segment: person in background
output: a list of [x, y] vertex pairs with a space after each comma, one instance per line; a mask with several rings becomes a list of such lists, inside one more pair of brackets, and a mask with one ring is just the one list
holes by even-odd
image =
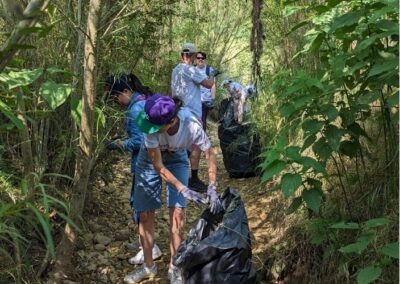
[[156, 277], [157, 268], [151, 256], [151, 251], [154, 242], [155, 218], [155, 210], [161, 208], [161, 183], [163, 179], [167, 184], [167, 204], [169, 209], [170, 223], [170, 245], [171, 257], [168, 275], [171, 284], [182, 284], [182, 278], [181, 271], [173, 265], [172, 261], [182, 240], [182, 232], [184, 225], [184, 209], [186, 205], [186, 200], [190, 200], [198, 204], [207, 204], [206, 199], [203, 195], [188, 188], [188, 173], [189, 163], [186, 149], [194, 144], [205, 152], [208, 168], [209, 184], [207, 194], [210, 204], [210, 213], [215, 214], [223, 210], [222, 205], [217, 195], [217, 188], [216, 177], [217, 173], [216, 158], [209, 139], [203, 129], [201, 124], [187, 108], [181, 108], [182, 102], [179, 98], [172, 99], [166, 96], [154, 95], [146, 100], [144, 108], [136, 120], [139, 128], [145, 134], [144, 143], [140, 150], [137, 163], [134, 196], [134, 208], [140, 215], [139, 232], [144, 252], [144, 264], [124, 278], [124, 284], [130, 284], [137, 283], [144, 279]]
[[[200, 85], [201, 94], [202, 110], [202, 120], [203, 128], [206, 132], [207, 120], [208, 114], [211, 109], [213, 109], [215, 100], [216, 92], [216, 81], [214, 76], [214, 83], [211, 89], [204, 87]], [[216, 71], [211, 66], [207, 64], [207, 57], [206, 53], [199, 51], [196, 56], [196, 68], [205, 75], [209, 78], [211, 73], [215, 76]]]
[[233, 101], [234, 120], [240, 125], [243, 121], [243, 115], [245, 108], [245, 103], [248, 93], [245, 87], [244, 87], [240, 84], [231, 80], [224, 80], [221, 84], [221, 86], [225, 88], [229, 93]]
[[[181, 63], [176, 66], [172, 71], [171, 86], [172, 97], [178, 97], [183, 101], [183, 105], [188, 108], [199, 121], [202, 122], [202, 110], [201, 91], [200, 87], [202, 86], [208, 89], [212, 88], [215, 82], [213, 73], [211, 72], [209, 77], [204, 73], [199, 71], [199, 69], [193, 66], [197, 52], [195, 45], [191, 43], [186, 43], [182, 45], [181, 54]], [[201, 151], [197, 146], [193, 146], [190, 154], [191, 176], [189, 182], [189, 186], [194, 190], [201, 192], [205, 192], [207, 189], [207, 185], [198, 178], [198, 170]]]
[[[131, 163], [132, 183], [130, 199], [130, 203], [133, 210], [133, 218], [135, 223], [138, 224], [140, 218], [133, 208], [133, 194], [135, 178], [135, 172], [138, 153], [143, 140], [143, 135], [136, 124], [136, 119], [139, 113], [144, 109], [145, 99], [153, 95], [152, 91], [149, 87], [143, 86], [140, 80], [133, 74], [123, 74], [117, 75], [111, 75], [106, 79], [104, 88], [109, 94], [108, 98], [112, 101], [116, 101], [123, 106], [127, 108], [125, 115], [124, 128], [129, 138], [123, 139], [105, 140], [104, 144], [107, 150], [119, 150], [131, 152]], [[144, 261], [143, 250], [140, 245], [140, 239], [138, 244], [134, 245], [130, 244], [131, 247], [136, 248], [140, 248], [139, 252], [128, 260], [130, 264], [142, 264]], [[162, 253], [158, 246], [154, 243], [153, 252], [153, 260], [161, 257]]]

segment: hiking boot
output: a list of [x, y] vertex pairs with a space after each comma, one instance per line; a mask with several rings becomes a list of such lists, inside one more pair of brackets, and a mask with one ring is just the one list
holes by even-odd
[[168, 279], [170, 280], [170, 284], [181, 284], [183, 283], [181, 270], [177, 267], [172, 265], [168, 270]]
[[[144, 256], [143, 249], [141, 249], [136, 255], [128, 259], [128, 261], [129, 263], [134, 265], [143, 264], [144, 262]], [[162, 253], [159, 247], [155, 244], [154, 244], [152, 252], [153, 261], [161, 257], [162, 255]]]
[[207, 192], [207, 190], [208, 186], [205, 183], [198, 179], [194, 179], [190, 178], [189, 181], [188, 187], [193, 190], [197, 192], [203, 193]]
[[157, 268], [155, 264], [153, 264], [153, 266], [149, 268], [144, 264], [143, 265], [139, 267], [130, 274], [126, 276], [125, 276], [124, 280], [123, 280], [125, 284], [133, 284], [138, 283], [143, 280], [146, 279], [153, 279], [157, 274]]

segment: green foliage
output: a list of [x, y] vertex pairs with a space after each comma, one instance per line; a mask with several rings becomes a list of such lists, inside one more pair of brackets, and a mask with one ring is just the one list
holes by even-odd
[[[389, 265], [383, 265], [385, 257], [394, 256], [399, 244], [384, 244], [392, 240], [386, 239], [379, 232], [382, 227], [393, 226], [386, 215], [380, 218], [371, 214], [366, 222], [359, 222], [364, 216], [356, 217], [357, 200], [353, 197], [365, 194], [358, 189], [363, 189], [367, 192], [373, 190], [364, 180], [375, 171], [367, 168], [365, 158], [370, 152], [373, 135], [366, 126], [373, 125], [383, 129], [382, 136], [377, 138], [383, 145], [379, 150], [385, 152], [373, 158], [379, 159], [380, 172], [385, 169], [385, 194], [391, 195], [390, 185], [398, 183], [398, 163], [391, 158], [398, 156], [398, 134], [394, 131], [398, 126], [398, 41], [399, 33], [397, 4], [393, 1], [325, 1], [324, 5], [312, 3], [305, 6], [287, 6], [283, 14], [290, 19], [303, 11], [309, 11], [308, 18], [302, 22], [295, 24], [290, 33], [297, 33], [298, 29], [309, 28], [304, 33], [304, 46], [294, 55], [293, 60], [301, 60], [310, 56], [318, 57], [320, 61], [315, 70], [307, 67], [281, 71], [275, 74], [271, 88], [275, 97], [282, 125], [262, 156], [264, 160], [260, 166], [263, 171], [262, 181], [267, 181], [277, 175], [281, 176], [279, 186], [285, 198], [292, 198], [287, 214], [295, 213], [303, 204], [319, 217], [310, 230], [315, 244], [323, 244], [341, 254], [346, 263], [351, 261], [349, 255], [357, 254], [360, 258], [372, 253], [376, 259], [366, 268], [359, 263], [357, 279], [358, 283], [369, 283], [378, 278]], [[341, 205], [332, 207], [332, 197], [341, 195]], [[338, 216], [344, 216], [342, 223], [330, 222]]]

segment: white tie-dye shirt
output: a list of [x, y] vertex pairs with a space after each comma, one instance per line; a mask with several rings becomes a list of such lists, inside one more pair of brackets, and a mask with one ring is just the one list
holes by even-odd
[[196, 117], [196, 118], [201, 119], [202, 113], [201, 95], [200, 84], [203, 80], [207, 79], [207, 75], [201, 72], [194, 66], [182, 63], [180, 63], [173, 69], [172, 74], [171, 83], [172, 97], [179, 97], [183, 102], [184, 106], [190, 109]]
[[190, 149], [193, 145], [197, 145], [201, 151], [205, 151], [211, 147], [211, 143], [208, 137], [204, 131], [201, 124], [199, 120], [195, 118], [191, 111], [186, 108], [182, 108], [178, 113], [178, 116], [180, 120], [180, 124], [177, 133], [173, 135], [169, 135], [168, 133], [164, 133], [144, 134], [144, 140], [146, 148], [155, 148], [159, 147], [162, 151], [166, 150], [168, 151], [175, 152], [179, 150]]

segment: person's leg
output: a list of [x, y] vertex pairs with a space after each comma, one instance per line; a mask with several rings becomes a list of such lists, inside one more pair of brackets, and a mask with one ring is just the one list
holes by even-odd
[[188, 186], [192, 189], [199, 192], [204, 192], [207, 190], [207, 186], [199, 179], [198, 174], [199, 163], [201, 154], [201, 150], [196, 146], [193, 146], [192, 149], [189, 159], [190, 159], [191, 171], [191, 177]]
[[144, 256], [144, 262], [147, 267], [152, 267], [154, 263], [153, 260], [152, 254], [152, 250], [154, 245], [154, 227], [155, 213], [154, 211], [151, 211], [147, 212], [140, 212], [139, 233], [141, 242], [143, 250]]
[[170, 265], [174, 264], [172, 262], [173, 258], [176, 254], [177, 250], [179, 246], [182, 241], [182, 237], [183, 237], [182, 233], [185, 223], [185, 218], [184, 208], [171, 208], [169, 209], [170, 221], [170, 246], [171, 256]]

